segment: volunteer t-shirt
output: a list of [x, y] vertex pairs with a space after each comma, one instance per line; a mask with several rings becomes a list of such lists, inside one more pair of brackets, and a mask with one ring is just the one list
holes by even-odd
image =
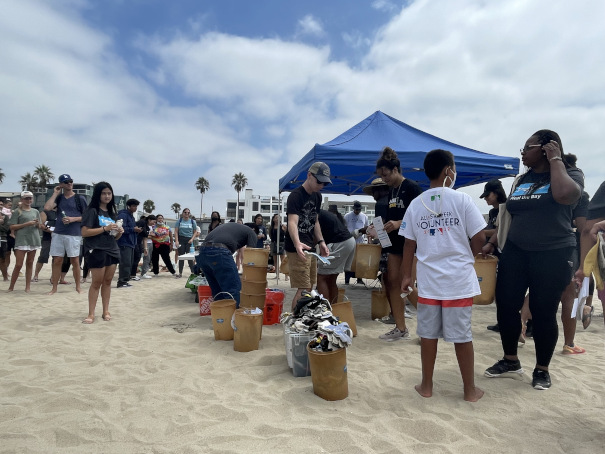
[[[523, 250], [537, 251], [557, 249], [577, 245], [572, 225], [573, 211], [577, 203], [570, 205], [559, 204], [553, 198], [550, 181], [550, 173], [537, 173], [531, 170], [521, 177], [517, 186], [507, 201], [507, 209], [511, 215], [511, 224], [507, 239]], [[571, 168], [566, 172], [583, 190], [584, 184], [584, 175], [579, 169]]]
[[[398, 234], [417, 242], [417, 277], [418, 295], [422, 297], [441, 300], [446, 299], [458, 299], [471, 297], [481, 293], [474, 267], [474, 259], [469, 240], [486, 227], [486, 222], [471, 197], [467, 194], [447, 188], [433, 188], [424, 192], [411, 202], [405, 214]], [[441, 215], [437, 216], [426, 207]]]
[[[120, 256], [120, 250], [115, 237], [111, 235], [109, 231], [107, 231], [94, 236], [84, 237], [83, 243], [85, 251], [90, 252], [93, 250], [99, 250], [107, 252], [111, 256], [119, 258]], [[107, 211], [90, 207], [85, 210], [82, 219], [82, 226], [94, 229], [115, 223], [117, 217], [112, 217]]]
[[[37, 225], [31, 225], [33, 226], [28, 226], [15, 231], [15, 247], [22, 246], [31, 246], [36, 247], [41, 246], [41, 238], [40, 231]], [[12, 215], [7, 225], [17, 225], [26, 223], [36, 219], [40, 220], [40, 215], [37, 209], [32, 208], [29, 210], [20, 209], [14, 210]]]
[[[299, 216], [297, 229], [300, 242], [310, 247], [314, 247], [314, 231], [317, 218], [317, 213], [321, 204], [321, 196], [319, 192], [309, 193], [301, 186], [292, 191], [289, 196], [287, 202], [287, 215], [294, 214]], [[296, 252], [293, 242], [288, 233], [285, 238], [285, 250], [289, 252]]]

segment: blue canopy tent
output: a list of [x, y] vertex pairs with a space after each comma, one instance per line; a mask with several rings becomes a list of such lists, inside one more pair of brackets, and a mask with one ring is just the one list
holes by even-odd
[[457, 145], [414, 128], [380, 111], [376, 112], [331, 141], [321, 145], [317, 144], [284, 176], [279, 181], [279, 192], [288, 192], [299, 186], [305, 181], [308, 169], [315, 161], [322, 161], [330, 166], [332, 184], [323, 188], [321, 193], [335, 193], [348, 195], [363, 194], [362, 189], [369, 184], [375, 176], [375, 165], [383, 148], [388, 145], [397, 152], [404, 177], [417, 181], [425, 190], [430, 184], [423, 171], [423, 164], [426, 153], [433, 149], [439, 148], [451, 151], [455, 157], [457, 174], [456, 188], [485, 182], [491, 179], [516, 176], [519, 170], [519, 158], [497, 156]]

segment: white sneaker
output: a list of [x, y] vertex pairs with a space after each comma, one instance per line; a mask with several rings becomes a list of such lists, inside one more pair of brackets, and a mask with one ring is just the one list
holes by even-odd
[[395, 327], [390, 331], [384, 334], [379, 336], [379, 339], [389, 342], [400, 340], [409, 340], [410, 338], [409, 330], [407, 328], [403, 331], [399, 330], [399, 328]]
[[152, 279], [152, 277], [146, 274], [144, 274], [140, 276], [142, 277], [140, 278], [145, 279]]
[[409, 319], [413, 318], [413, 315], [411, 311], [406, 307], [405, 310], [404, 316]]
[[131, 277], [130, 280], [134, 281], [138, 281], [141, 279], [137, 276], [133, 276], [135, 277]]

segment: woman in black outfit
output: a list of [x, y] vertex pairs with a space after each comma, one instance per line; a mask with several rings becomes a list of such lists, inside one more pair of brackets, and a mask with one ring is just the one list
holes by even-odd
[[[572, 227], [573, 208], [580, 198], [585, 183], [581, 170], [571, 167], [565, 162], [561, 140], [557, 133], [549, 130], [540, 130], [533, 134], [526, 142], [521, 152], [523, 164], [529, 169], [518, 181], [509, 198], [506, 205], [512, 219], [509, 232], [499, 262], [496, 291], [497, 316], [504, 353], [504, 358], [485, 371], [486, 377], [498, 377], [508, 373], [522, 374], [523, 370], [517, 355], [518, 340], [522, 329], [520, 311], [528, 289], [530, 294], [529, 305], [533, 321], [533, 332], [536, 354], [536, 363], [533, 373], [532, 386], [536, 389], [547, 389], [552, 385], [548, 367], [558, 339], [557, 311], [562, 292], [570, 281], [573, 269], [573, 258], [576, 242]], [[483, 253], [493, 253], [497, 245], [497, 236], [493, 236], [484, 248]]]

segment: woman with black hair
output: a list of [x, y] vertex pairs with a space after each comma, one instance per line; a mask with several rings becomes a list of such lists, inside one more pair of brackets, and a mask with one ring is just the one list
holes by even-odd
[[209, 233], [222, 223], [222, 221], [220, 215], [217, 211], [213, 211], [211, 214], [211, 222], [208, 228], [208, 233]]
[[113, 190], [110, 184], [106, 182], [100, 182], [95, 185], [90, 203], [83, 214], [81, 231], [85, 253], [92, 276], [92, 280], [88, 294], [89, 310], [88, 315], [82, 323], [91, 325], [94, 321], [96, 304], [100, 290], [102, 301], [102, 318], [106, 321], [112, 320], [108, 309], [111, 291], [111, 283], [120, 259], [120, 250], [116, 241], [121, 237], [124, 229], [116, 224], [117, 214], [114, 198]]
[[417, 197], [422, 191], [417, 183], [403, 177], [401, 171], [400, 162], [394, 150], [389, 147], [385, 147], [376, 165], [376, 173], [389, 186], [389, 200], [386, 217], [384, 221], [384, 228], [388, 235], [392, 245], [382, 251], [388, 253], [387, 264], [386, 294], [396, 326], [388, 332], [379, 336], [380, 339], [391, 342], [403, 339], [411, 339], [405, 321], [405, 304], [401, 294], [400, 286], [402, 279], [402, 272], [401, 268], [404, 243], [405, 239], [398, 232], [407, 208], [413, 199]]
[[[499, 263], [496, 290], [497, 317], [504, 354], [504, 358], [485, 371], [486, 377], [498, 377], [508, 373], [524, 374], [517, 354], [518, 340], [522, 329], [520, 312], [527, 290], [530, 294], [529, 305], [533, 321], [533, 335], [536, 353], [536, 364], [533, 372], [532, 387], [541, 390], [548, 389], [552, 385], [548, 367], [558, 339], [557, 311], [562, 292], [570, 281], [573, 269], [573, 258], [576, 242], [572, 227], [573, 209], [580, 198], [584, 184], [584, 177], [580, 169], [572, 168], [564, 159], [563, 148], [559, 134], [549, 130], [540, 130], [533, 134], [526, 142], [521, 152], [523, 164], [530, 169], [520, 177], [509, 198], [506, 207], [511, 216], [511, 223]], [[498, 236], [494, 235], [483, 249], [483, 253], [490, 253], [497, 246]]]

